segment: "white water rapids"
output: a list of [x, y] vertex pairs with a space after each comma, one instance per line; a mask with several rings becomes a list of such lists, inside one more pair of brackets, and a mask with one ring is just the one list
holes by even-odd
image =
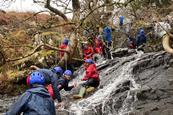
[[[71, 105], [67, 111], [76, 115], [82, 115], [87, 111], [93, 111], [96, 113], [98, 112], [97, 107], [101, 105], [101, 111], [102, 114], [111, 115], [122, 115], [132, 110], [134, 108], [130, 108], [130, 106], [136, 99], [135, 94], [130, 92], [133, 92], [133, 90], [138, 90], [136, 89], [140, 88], [140, 85], [136, 84], [134, 79], [133, 78], [132, 69], [133, 71], [133, 66], [137, 64], [142, 54], [141, 52], [137, 52], [139, 53], [128, 57], [121, 58], [119, 62], [111, 67], [105, 69], [100, 72], [100, 77], [103, 88], [99, 88], [95, 93], [87, 98], [85, 98], [81, 100], [76, 103], [71, 104]], [[115, 97], [113, 96], [115, 91], [116, 91], [118, 86], [125, 81], [129, 81], [131, 82], [130, 91], [129, 89], [125, 98], [127, 98], [123, 101], [122, 106], [119, 110], [114, 110], [114, 106], [119, 98], [120, 97]], [[107, 103], [112, 103], [111, 105]], [[83, 74], [83, 73], [80, 72], [80, 74]], [[79, 77], [80, 79], [82, 75]], [[109, 73], [108, 75], [106, 74]]]

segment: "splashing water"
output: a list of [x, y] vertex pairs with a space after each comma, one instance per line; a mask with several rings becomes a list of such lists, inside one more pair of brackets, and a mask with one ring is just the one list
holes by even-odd
[[[100, 77], [103, 82], [105, 78], [109, 80], [104, 83], [103, 84], [104, 87], [102, 89], [100, 88], [92, 95], [89, 97], [85, 99], [81, 100], [76, 103], [74, 103], [70, 106], [69, 110], [74, 112], [77, 115], [81, 115], [85, 113], [85, 111], [95, 111], [95, 113], [98, 113], [98, 111], [101, 111], [102, 114], [109, 115], [122, 115], [132, 110], [131, 106], [136, 99], [135, 96], [137, 94], [133, 93], [133, 90], [137, 90], [140, 86], [141, 85], [136, 84], [132, 74], [133, 66], [138, 63], [138, 61], [142, 55], [144, 53], [139, 53], [129, 57], [125, 57], [119, 60], [121, 60], [121, 61], [110, 68], [110, 67], [105, 70], [100, 73], [102, 73]], [[130, 89], [127, 93], [124, 100], [123, 99], [122, 106], [118, 109], [120, 110], [116, 110], [114, 107], [116, 103], [121, 97], [121, 96], [117, 97], [114, 97], [114, 95], [119, 85], [126, 81], [129, 80], [131, 83]], [[100, 110], [96, 108], [100, 107], [101, 106]], [[106, 73], [110, 73], [109, 75], [106, 75]], [[114, 71], [111, 73], [110, 72], [110, 71]]]

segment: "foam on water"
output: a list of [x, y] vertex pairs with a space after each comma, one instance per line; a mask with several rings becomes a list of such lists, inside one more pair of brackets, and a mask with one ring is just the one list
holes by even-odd
[[[102, 105], [102, 113], [105, 113], [105, 110], [104, 108], [110, 105], [106, 105], [106, 104], [112, 97], [112, 92], [116, 91], [117, 90], [117, 86], [121, 83], [127, 80], [130, 80], [132, 84], [133, 88], [130, 88], [130, 89], [124, 102], [122, 108], [118, 111], [117, 115], [120, 115], [126, 112], [131, 110], [128, 108], [127, 107], [129, 103], [128, 102], [132, 97], [130, 93], [131, 90], [136, 90], [140, 87], [137, 83], [136, 85], [134, 78], [133, 80], [132, 70], [133, 68], [132, 66], [136, 64], [140, 58], [142, 54], [141, 52], [137, 54], [129, 57], [124, 58], [124, 59], [126, 63], [119, 68], [114, 72], [107, 76], [105, 77], [111, 77], [111, 80], [107, 83], [109, 84], [104, 84], [104, 86], [103, 88], [98, 90], [92, 95], [91, 96], [80, 101], [71, 105], [70, 110], [75, 112], [75, 114], [80, 115], [85, 111], [92, 110], [94, 110], [96, 106], [101, 105]], [[112, 69], [114, 69], [114, 65], [113, 67], [107, 69], [105, 72], [107, 72]], [[132, 60], [132, 59], [136, 57], [137, 57], [136, 59]], [[107, 112], [106, 113], [107, 113], [111, 115], [111, 113]], [[119, 64], [118, 62], [117, 64]], [[116, 64], [115, 65], [116, 67]]]

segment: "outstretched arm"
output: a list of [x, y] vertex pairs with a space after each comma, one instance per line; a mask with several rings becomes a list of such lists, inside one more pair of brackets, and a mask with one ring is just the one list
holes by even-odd
[[68, 86], [64, 87], [65, 92], [66, 91], [68, 91], [73, 90], [71, 89], [75, 87], [74, 86]]
[[58, 86], [58, 78], [56, 76], [52, 76], [51, 79], [51, 83], [53, 90], [54, 93], [56, 98], [58, 101], [59, 102], [61, 102], [61, 97]]
[[31, 64], [30, 69], [35, 70], [41, 69], [40, 68], [34, 65], [32, 65]]

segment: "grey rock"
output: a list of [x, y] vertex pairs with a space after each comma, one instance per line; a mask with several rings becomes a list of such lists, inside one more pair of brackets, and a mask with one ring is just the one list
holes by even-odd
[[[93, 107], [87, 99], [90, 98], [94, 95], [88, 95], [85, 99], [79, 100], [71, 100], [69, 95], [64, 95], [67, 99], [68, 105], [65, 109], [57, 112], [60, 115], [77, 115], [76, 111], [70, 111], [70, 106], [77, 103], [82, 108], [88, 108], [85, 110], [80, 110], [82, 111], [81, 115], [119, 115], [121, 112], [121, 115], [172, 115], [173, 113], [173, 67], [170, 66], [172, 62], [171, 56], [164, 52], [164, 51], [153, 53], [136, 54], [136, 53], [129, 54], [127, 49], [121, 50], [123, 49], [113, 52], [115, 57], [118, 56], [122, 58], [115, 58], [112, 60], [108, 60], [104, 63], [97, 66], [99, 69], [101, 84], [97, 90], [99, 91], [103, 89], [107, 86], [115, 83], [113, 90], [109, 93], [110, 98], [101, 100], [101, 101], [105, 101], [104, 105], [102, 102]], [[17, 98], [8, 97], [7, 95], [2, 97], [0, 101], [0, 113], [6, 111], [10, 104], [14, 102]], [[80, 68], [77, 72], [76, 76], [80, 75], [85, 71]], [[73, 79], [79, 81], [80, 78], [78, 77]], [[118, 80], [122, 80], [119, 83]], [[102, 93], [99, 94], [102, 96]], [[94, 93], [98, 93], [97, 91]]]

